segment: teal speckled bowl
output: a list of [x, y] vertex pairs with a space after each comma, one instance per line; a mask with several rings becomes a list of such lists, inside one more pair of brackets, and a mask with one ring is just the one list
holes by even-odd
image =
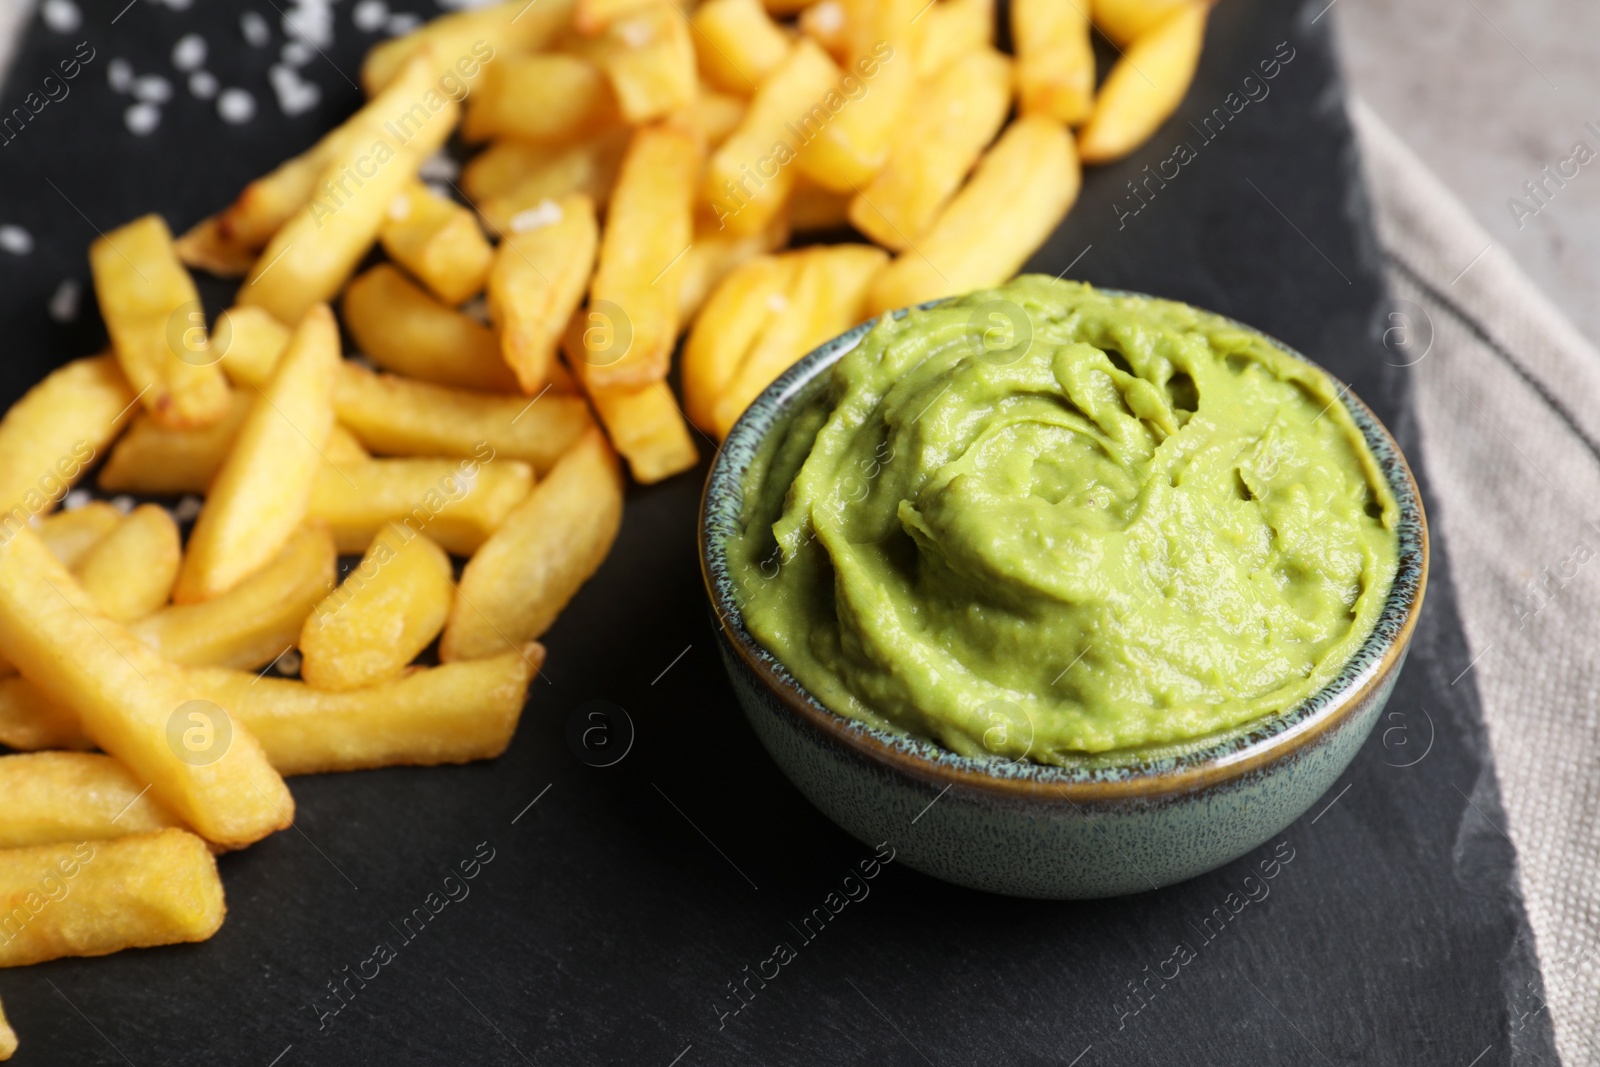
[[1264, 843], [1300, 816], [1336, 781], [1372, 730], [1397, 680], [1423, 602], [1429, 555], [1427, 526], [1416, 485], [1398, 445], [1368, 408], [1348, 392], [1343, 400], [1379, 462], [1401, 510], [1399, 570], [1374, 632], [1331, 684], [1300, 705], [1227, 737], [1158, 759], [1074, 768], [962, 757], [928, 740], [872, 727], [836, 714], [817, 701], [745, 629], [726, 564], [725, 541], [738, 528], [745, 472], [764, 436], [874, 324], [869, 322], [817, 348], [760, 395], [733, 428], [710, 472], [701, 505], [700, 539], [703, 576], [717, 622], [724, 662], [746, 717], [770, 755], [800, 791], [832, 820], [865, 844], [892, 844], [897, 861], [949, 882], [998, 893], [1034, 898], [1093, 898], [1163, 887], [1219, 867]]

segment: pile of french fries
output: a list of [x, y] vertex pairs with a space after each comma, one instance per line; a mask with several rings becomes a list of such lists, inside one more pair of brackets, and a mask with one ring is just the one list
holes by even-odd
[[[1014, 57], [997, 51], [994, 0], [513, 0], [443, 17], [371, 50], [361, 72], [368, 103], [307, 151], [249, 184], [233, 203], [177, 238], [153, 215], [102, 235], [89, 254], [111, 352], [66, 364], [35, 387], [0, 420], [0, 739], [0, 905], [0, 966], [209, 938], [224, 918], [214, 852], [242, 848], [293, 823], [288, 775], [493, 758], [508, 746], [544, 651], [536, 641], [606, 556], [622, 521], [621, 455], [637, 482], [657, 482], [697, 464], [696, 431], [722, 437], [754, 397], [805, 352], [875, 313], [1005, 282], [1053, 231], [1076, 197], [1083, 163], [1120, 158], [1151, 134], [1178, 104], [1194, 72], [1209, 6], [1202, 0], [1013, 0]], [[422, 179], [454, 133], [475, 147], [452, 197]], [[233, 307], [208, 325], [189, 268], [241, 279]], [[203, 496], [186, 539], [168, 508], [129, 499]], [[1092, 25], [1122, 53], [1097, 91]], [[849, 227], [867, 240], [787, 249], [792, 238]], [[62, 499], [89, 472], [116, 503]], [[681, 404], [667, 379], [682, 335]], [[363, 360], [346, 359], [332, 301]], [[298, 657], [299, 679], [258, 673]], [[0, 1013], [0, 1060], [16, 1046]], [[361, 559], [338, 581], [338, 555]], [[415, 663], [437, 641], [437, 666]]]

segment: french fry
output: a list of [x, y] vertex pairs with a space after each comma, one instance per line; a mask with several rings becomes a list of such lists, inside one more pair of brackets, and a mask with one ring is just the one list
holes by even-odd
[[174, 241], [174, 249], [180, 261], [186, 266], [204, 271], [215, 276], [229, 278], [245, 276], [256, 260], [256, 250], [231, 239], [223, 228], [221, 216], [210, 216], [200, 221]]
[[664, 3], [668, 0], [577, 0], [573, 13], [573, 24], [580, 33], [591, 36], [601, 33], [616, 19], [650, 6]]
[[876, 278], [867, 303], [871, 315], [941, 297], [1000, 284], [1012, 276], [1049, 236], [1075, 200], [1082, 179], [1070, 134], [1057, 122], [1037, 115], [1013, 122], [981, 160], [965, 187], [952, 199], [913, 249], [902, 253]]
[[403, 523], [415, 532], [424, 532], [454, 555], [469, 556], [496, 530], [508, 513], [527, 496], [535, 481], [529, 464], [505, 458], [482, 463], [475, 460], [423, 459], [376, 459], [345, 471], [349, 480], [327, 469], [318, 475], [312, 494], [310, 519], [328, 524], [340, 553], [364, 553], [379, 530], [388, 522]]
[[463, 182], [488, 227], [498, 236], [513, 231], [522, 212], [534, 212], [537, 218], [542, 202], [580, 193], [588, 196], [602, 209], [611, 195], [631, 133], [626, 127], [619, 127], [577, 144], [565, 146], [548, 146], [525, 142], [499, 141], [467, 165]]
[[789, 290], [793, 287], [799, 260], [797, 256], [761, 255], [735, 269], [712, 291], [686, 340], [681, 368], [685, 413], [696, 426], [709, 433], [715, 431], [714, 412], [718, 401], [772, 318], [787, 306]]
[[809, 6], [812, 0], [762, 0], [768, 13], [776, 17], [784, 17], [796, 15]]
[[126, 424], [134, 406], [134, 395], [110, 356], [76, 360], [56, 370], [32, 388], [0, 419], [0, 537], [53, 510], [81, 475]]
[[166, 509], [150, 503], [138, 507], [91, 549], [74, 569], [86, 592], [107, 616], [123, 624], [145, 617], [166, 604], [176, 578], [181, 558], [180, 534], [176, 523]]
[[575, 42], [576, 46], [605, 72], [614, 91], [623, 118], [630, 124], [650, 122], [685, 106], [695, 98], [698, 85], [695, 50], [687, 17], [675, 3], [649, 3], [609, 23], [601, 35], [588, 42]]
[[849, 220], [858, 230], [886, 248], [899, 252], [912, 245], [929, 226], [999, 130], [1010, 107], [1011, 65], [1005, 56], [988, 48], [969, 52], [924, 86], [916, 110], [908, 117], [888, 164], [849, 202]]
[[795, 233], [815, 232], [842, 228], [850, 225], [849, 213], [851, 195], [838, 193], [820, 186], [803, 177], [796, 181], [788, 206], [789, 223]]
[[742, 121], [749, 102], [740, 96], [722, 93], [702, 84], [696, 98], [672, 115], [671, 122], [695, 133], [709, 149], [714, 149], [726, 140]]
[[578, 56], [556, 53], [501, 58], [488, 71], [482, 87], [470, 97], [462, 127], [462, 137], [472, 143], [503, 136], [537, 142], [566, 143], [592, 134], [594, 130], [619, 122], [618, 102], [606, 76], [596, 64]]
[[849, 58], [850, 38], [847, 25], [848, 14], [844, 3], [839, 0], [819, 0], [801, 10], [796, 23], [800, 32], [818, 43], [838, 62], [844, 63]]
[[261, 307], [237, 306], [226, 311], [220, 316], [217, 331], [218, 345], [225, 329], [227, 344], [221, 354], [221, 366], [230, 380], [238, 387], [264, 386], [282, 353], [287, 346], [293, 331]]
[[588, 388], [636, 388], [665, 378], [677, 335], [678, 269], [693, 237], [693, 197], [703, 153], [693, 135], [665, 124], [637, 129], [625, 159], [608, 214], [589, 300], [591, 309], [610, 314], [609, 304], [620, 310], [631, 336], [626, 347], [613, 337], [600, 344], [592, 343], [600, 336], [592, 331], [585, 334], [586, 354], [572, 369]]
[[1189, 88], [1198, 65], [1209, 7], [1205, 2], [1186, 3], [1130, 44], [1106, 77], [1089, 120], [1078, 136], [1078, 150], [1084, 163], [1099, 164], [1122, 158], [1148, 139], [1177, 108]]
[[294, 802], [279, 776], [272, 770], [254, 739], [240, 725], [228, 730], [212, 711], [192, 704], [195, 694], [182, 669], [171, 665], [117, 623], [106, 617], [31, 530], [22, 530], [0, 546], [0, 650], [47, 699], [72, 710], [92, 740], [150, 786], [153, 795], [208, 840], [227, 848], [243, 847], [293, 822]]
[[212, 699], [258, 736], [279, 771], [288, 776], [402, 765], [456, 764], [497, 757], [504, 752], [515, 732], [531, 681], [545, 658], [543, 646], [532, 643], [493, 657], [429, 668], [414, 668], [396, 678], [368, 688], [339, 692], [314, 689], [302, 682], [219, 669], [196, 670], [196, 680]]
[[0, 804], [8, 816], [0, 825], [0, 849], [104, 839], [180, 826], [181, 821], [145, 791], [145, 785], [113, 758], [104, 754], [81, 752], [38, 752], [0, 756]]
[[229, 413], [209, 426], [185, 431], [163, 428], [145, 413], [136, 418], [127, 433], [117, 441], [97, 477], [100, 489], [110, 492], [131, 492], [161, 495], [205, 492], [253, 406], [252, 397], [240, 391], [232, 396]]
[[852, 192], [867, 181], [885, 164], [900, 124], [911, 105], [918, 83], [913, 55], [914, 17], [925, 4], [920, 0], [852, 0], [847, 5], [848, 57], [836, 88], [814, 103], [801, 122], [807, 136], [796, 161], [797, 169], [818, 184], [839, 193]]
[[389, 264], [379, 264], [351, 281], [342, 298], [345, 325], [362, 353], [384, 369], [417, 379], [460, 388], [494, 392], [516, 392], [517, 379], [500, 354], [500, 342], [493, 331], [468, 316], [439, 302]]
[[161, 216], [152, 213], [103, 235], [90, 246], [90, 263], [100, 307], [121, 369], [147, 409], [162, 424], [173, 427], [203, 426], [220, 418], [227, 409], [229, 388], [208, 337], [197, 289], [174, 250], [170, 231]]
[[1196, 2], [1196, 0], [1091, 0], [1089, 7], [1093, 23], [1116, 47], [1125, 48], [1132, 42], [1157, 26], [1178, 9]]
[[[698, 459], [698, 451], [670, 388], [665, 382], [656, 382], [639, 389], [590, 389], [588, 395], [613, 446], [627, 461], [635, 479], [642, 484], [651, 484], [693, 467]], [[573, 317], [563, 339], [563, 353], [569, 364], [584, 357], [585, 314], [581, 312]]]
[[920, 34], [917, 39], [914, 58], [917, 75], [923, 80], [937, 75], [958, 58], [973, 50], [993, 47], [995, 35], [995, 0], [939, 0], [913, 21]]
[[85, 556], [123, 521], [123, 513], [106, 501], [90, 501], [81, 508], [57, 512], [42, 519], [35, 530], [54, 556], [70, 569], [78, 566]]
[[822, 103], [840, 78], [839, 68], [814, 41], [800, 40], [756, 93], [740, 125], [710, 157], [702, 193], [723, 226], [736, 235], [749, 235], [763, 231], [782, 208], [794, 181], [793, 159], [815, 122], [806, 118]]
[[769, 17], [759, 0], [707, 0], [693, 15], [694, 42], [702, 72], [711, 85], [726, 92], [746, 96], [753, 95], [764, 80], [785, 59], [790, 47], [789, 39], [780, 26]]
[[0, 1007], [0, 1060], [7, 1060], [15, 1054], [19, 1046], [17, 1036], [5, 1016], [4, 1010]]
[[97, 746], [85, 733], [77, 716], [68, 709], [49, 700], [31, 682], [20, 676], [0, 677], [0, 744], [19, 752], [28, 752], [52, 749], [91, 750]]
[[391, 203], [379, 234], [380, 242], [389, 256], [416, 276], [443, 302], [454, 307], [482, 291], [493, 253], [472, 211], [439, 195], [422, 182], [413, 182], [402, 190]]
[[536, 394], [546, 383], [562, 330], [583, 297], [594, 265], [599, 233], [592, 200], [582, 194], [572, 194], [549, 203], [540, 224], [522, 229], [514, 222], [497, 249], [488, 281], [488, 308], [499, 333], [502, 363], [510, 368], [524, 393]]
[[331, 311], [323, 304], [311, 310], [295, 333], [288, 348], [246, 418], [215, 479], [191, 533], [173, 597], [178, 603], [192, 603], [223, 594], [274, 557], [307, 515], [313, 480], [333, 424], [333, 391], [340, 364], [338, 331]]
[[781, 213], [763, 233], [747, 236], [736, 236], [721, 230], [698, 228], [693, 242], [681, 265], [678, 322], [680, 333], [687, 329], [705, 301], [727, 275], [743, 264], [758, 256], [781, 248], [787, 241], [789, 234], [786, 218]]
[[452, 563], [446, 552], [428, 537], [393, 522], [380, 530], [358, 565], [333, 592], [310, 611], [298, 639], [302, 658], [301, 679], [314, 688], [339, 692], [364, 688], [396, 677], [443, 630], [454, 594]]
[[864, 320], [866, 295], [874, 277], [882, 271], [889, 258], [883, 250], [863, 245], [815, 246], [789, 255], [799, 259], [786, 303], [771, 316], [722, 389], [712, 408], [711, 421], [718, 438], [725, 437], [750, 402], [795, 362], [818, 345]]
[[220, 928], [226, 908], [214, 857], [202, 839], [183, 829], [170, 828], [105, 840], [46, 844], [0, 851], [0, 904], [7, 908], [0, 927], [0, 967], [21, 966], [69, 956], [101, 956], [126, 949], [206, 940]]
[[599, 429], [591, 429], [564, 455], [551, 472], [467, 563], [458, 586], [458, 595], [439, 647], [442, 662], [484, 658], [515, 649], [543, 632], [604, 559], [620, 527], [623, 485], [615, 455]]
[[538, 397], [502, 396], [466, 391], [374, 373], [348, 361], [343, 365], [335, 393], [337, 418], [366, 446], [378, 454], [466, 458], [487, 446], [496, 457], [529, 462], [541, 476], [593, 423], [582, 397], [551, 391]]
[[337, 558], [331, 533], [319, 524], [308, 524], [295, 531], [276, 557], [227, 592], [200, 603], [170, 605], [129, 625], [130, 631], [168, 662], [182, 665], [230, 667], [249, 671], [268, 665], [293, 646], [310, 611], [335, 586]]
[[1092, 47], [1087, 0], [1014, 0], [1010, 12], [1012, 31], [1017, 53], [1016, 74], [1021, 114], [1046, 116], [1073, 127], [1087, 121], [1094, 106], [1095, 60]]
[[368, 251], [396, 194], [415, 177], [419, 164], [442, 144], [454, 127], [459, 108], [452, 98], [440, 95], [429, 83], [427, 57], [420, 57], [373, 103], [374, 115], [385, 120], [330, 156], [310, 197], [269, 240], [237, 296], [237, 303], [263, 307], [285, 324], [296, 325], [315, 304], [333, 298]]
[[467, 89], [475, 89], [485, 67], [508, 56], [541, 50], [569, 23], [573, 13], [573, 0], [508, 0], [435, 18], [416, 31], [379, 44], [369, 50], [363, 62], [360, 81], [369, 98], [377, 95], [402, 73], [410, 60], [426, 51], [433, 61], [426, 73], [442, 92], [453, 92], [453, 84], [447, 78]]

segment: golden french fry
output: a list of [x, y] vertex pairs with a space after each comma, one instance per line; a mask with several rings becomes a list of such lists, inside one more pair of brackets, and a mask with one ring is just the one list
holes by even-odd
[[150, 786], [153, 795], [210, 841], [229, 848], [242, 847], [292, 823], [295, 802], [252, 738], [240, 725], [229, 726], [213, 709], [194, 705], [195, 693], [182, 668], [171, 665], [120, 625], [105, 616], [31, 530], [22, 530], [0, 546], [0, 650], [46, 698], [75, 712], [89, 736]]
[[584, 399], [552, 390], [534, 398], [478, 393], [374, 373], [348, 361], [343, 365], [335, 393], [337, 418], [374, 452], [390, 455], [472, 457], [487, 448], [491, 456], [528, 462], [542, 475], [593, 424]]
[[456, 306], [482, 291], [493, 252], [471, 210], [439, 195], [422, 182], [413, 182], [403, 189], [390, 204], [378, 236], [388, 255], [416, 276], [444, 303]]
[[738, 267], [756, 257], [784, 246], [790, 236], [786, 217], [781, 213], [763, 233], [747, 236], [737, 236], [715, 228], [697, 230], [692, 246], [684, 257], [680, 272], [678, 325], [680, 333], [687, 329], [706, 300], [726, 276]]
[[1162, 22], [1179, 8], [1195, 3], [1197, 0], [1090, 0], [1089, 7], [1093, 24], [1116, 46], [1123, 48]]
[[599, 234], [593, 203], [585, 194], [571, 194], [558, 201], [549, 201], [541, 219], [520, 229], [517, 218], [497, 249], [488, 281], [488, 308], [500, 335], [500, 349], [504, 364], [510, 367], [524, 393], [535, 394], [545, 386], [563, 328], [582, 299], [593, 268]]
[[338, 329], [327, 305], [318, 305], [307, 314], [265, 388], [254, 403], [216, 477], [192, 531], [173, 597], [177, 603], [193, 603], [224, 593], [274, 557], [307, 515], [312, 485], [333, 425], [333, 392], [340, 365]]
[[602, 209], [611, 195], [631, 133], [627, 127], [616, 127], [586, 141], [566, 146], [549, 146], [527, 142], [499, 141], [467, 165], [463, 182], [486, 224], [499, 237], [542, 216], [541, 204], [579, 193], [589, 196]]
[[319, 524], [307, 524], [294, 532], [276, 557], [227, 592], [200, 603], [170, 605], [130, 625], [129, 630], [168, 662], [183, 665], [229, 667], [251, 671], [268, 665], [294, 645], [306, 617], [334, 586], [337, 560], [334, 541], [329, 531]]
[[221, 364], [225, 374], [237, 386], [263, 387], [288, 343], [293, 331], [261, 307], [237, 306], [226, 311], [220, 316], [217, 332], [220, 336], [224, 328], [222, 320], [226, 319], [227, 345], [221, 356]]
[[844, 228], [850, 225], [849, 212], [851, 196], [826, 189], [801, 176], [795, 183], [787, 208], [789, 223], [795, 234]]
[[466, 565], [440, 647], [441, 661], [480, 659], [516, 649], [546, 630], [566, 604], [603, 561], [621, 525], [623, 484], [616, 457], [598, 428], [587, 431]]
[[490, 67], [482, 87], [469, 98], [462, 129], [463, 138], [474, 143], [501, 136], [531, 141], [563, 143], [576, 140], [619, 121], [618, 101], [606, 76], [596, 64], [582, 57], [558, 53], [503, 58]]
[[725, 141], [742, 121], [749, 102], [740, 96], [721, 93], [702, 84], [696, 98], [672, 115], [670, 121], [674, 124], [694, 132], [708, 148], [713, 149]]
[[263, 307], [285, 324], [297, 324], [313, 306], [336, 295], [373, 243], [396, 194], [414, 178], [421, 163], [445, 141], [455, 124], [459, 108], [454, 99], [439, 94], [429, 83], [428, 58], [420, 56], [372, 105], [385, 121], [340, 148], [328, 160], [308, 202], [296, 210], [268, 242], [236, 298], [239, 304]]
[[574, 0], [506, 0], [483, 7], [457, 12], [432, 19], [416, 31], [376, 45], [368, 51], [361, 68], [361, 86], [370, 98], [377, 95], [402, 73], [410, 60], [426, 51], [433, 60], [427, 74], [441, 93], [459, 95], [467, 89], [475, 89], [485, 67], [511, 55], [539, 51], [570, 23]]
[[475, 552], [533, 487], [533, 469], [526, 463], [506, 458], [482, 463], [474, 459], [377, 459], [346, 470], [346, 477], [326, 469], [318, 475], [312, 494], [310, 518], [328, 524], [340, 553], [364, 553], [381, 527], [390, 522], [404, 523], [408, 529], [426, 534], [454, 555], [468, 556]]
[[916, 41], [914, 60], [918, 78], [932, 78], [970, 50], [993, 47], [995, 35], [995, 0], [938, 0], [914, 21], [920, 35]]
[[529, 684], [545, 658], [543, 646], [530, 643], [497, 656], [431, 668], [414, 668], [394, 679], [367, 688], [341, 692], [314, 689], [302, 682], [219, 669], [201, 669], [193, 672], [210, 699], [225, 708], [259, 738], [277, 768], [286, 776], [402, 765], [427, 766], [495, 758], [505, 751], [517, 727]]
[[675, 3], [653, 3], [621, 16], [605, 27], [604, 33], [588, 42], [575, 42], [578, 48], [604, 71], [611, 84], [623, 118], [631, 124], [650, 122], [685, 106], [695, 98], [698, 85], [695, 51], [688, 19]]
[[798, 257], [794, 280], [782, 307], [772, 314], [713, 404], [710, 420], [719, 438], [725, 436], [751, 401], [796, 361], [823, 342], [847, 330], [867, 317], [864, 310], [868, 289], [889, 259], [884, 250], [863, 245], [814, 246], [789, 255]]
[[123, 624], [149, 615], [166, 604], [176, 578], [181, 558], [180, 534], [176, 523], [166, 509], [152, 504], [140, 505], [87, 553], [74, 569], [86, 592], [107, 616]]
[[163, 428], [145, 413], [136, 418], [127, 433], [117, 441], [97, 477], [100, 488], [109, 492], [133, 492], [157, 495], [205, 492], [253, 406], [252, 397], [240, 391], [232, 397], [229, 414], [202, 429], [178, 430]]
[[91, 750], [97, 746], [85, 733], [77, 716], [68, 709], [49, 700], [33, 684], [23, 677], [14, 675], [0, 679], [0, 744], [20, 752], [54, 749]]
[[1099, 164], [1122, 158], [1148, 139], [1177, 108], [1193, 80], [1202, 47], [1209, 4], [1194, 1], [1183, 5], [1129, 45], [1124, 55], [1116, 61], [1102, 86], [1092, 114], [1078, 137], [1078, 150], [1084, 163]]
[[788, 305], [788, 292], [793, 286], [799, 261], [797, 256], [762, 255], [735, 269], [712, 291], [686, 340], [681, 368], [685, 413], [694, 424], [709, 433], [716, 429], [713, 415], [717, 402], [773, 316]]
[[764, 80], [786, 57], [791, 44], [780, 26], [769, 17], [759, 0], [707, 0], [693, 15], [694, 42], [704, 77], [716, 88], [743, 96], [752, 96]]
[[345, 324], [361, 352], [382, 368], [417, 379], [455, 387], [494, 392], [515, 392], [518, 380], [501, 356], [500, 343], [493, 331], [468, 316], [439, 302], [389, 264], [379, 264], [351, 281], [341, 300]]
[[0, 851], [0, 903], [6, 910], [0, 921], [0, 967], [21, 966], [69, 956], [101, 956], [126, 949], [206, 940], [220, 928], [225, 912], [223, 889], [213, 855], [201, 838], [183, 829], [170, 828], [104, 840], [46, 844]]
[[797, 26], [801, 33], [815, 41], [822, 47], [838, 62], [845, 62], [849, 58], [850, 38], [847, 25], [849, 14], [842, 0], [819, 0], [798, 13]]
[[19, 1047], [17, 1036], [5, 1016], [4, 1009], [0, 1006], [0, 1060], [6, 1060], [12, 1057]]
[[230, 238], [223, 228], [221, 216], [211, 216], [196, 224], [174, 241], [174, 249], [180, 261], [186, 266], [204, 271], [218, 277], [244, 277], [256, 260], [256, 249], [245, 246]]
[[0, 538], [29, 524], [34, 517], [48, 515], [66, 495], [71, 487], [126, 424], [134, 408], [134, 396], [111, 357], [104, 356], [74, 361], [54, 371], [33, 387], [0, 418]]
[[96, 752], [40, 752], [0, 756], [0, 804], [7, 816], [0, 824], [0, 849], [104, 839], [180, 826], [180, 820], [146, 792], [145, 785], [113, 758]]
[[638, 11], [646, 7], [667, 2], [667, 0], [577, 0], [573, 15], [573, 24], [580, 33], [591, 36], [597, 35], [618, 18]]
[[[106, 501], [90, 501], [81, 508], [54, 513], [39, 521], [36, 531], [54, 556], [70, 569], [76, 567], [92, 549], [123, 521], [123, 513]], [[1, 539], [9, 534], [0, 534]]]
[[426, 536], [392, 522], [379, 531], [357, 567], [306, 618], [298, 641], [302, 659], [301, 678], [316, 689], [343, 691], [368, 687], [395, 677], [440, 633], [448, 616], [454, 593], [452, 562], [444, 550]]
[[858, 230], [886, 248], [899, 252], [912, 245], [929, 226], [999, 130], [1010, 107], [1012, 70], [1008, 58], [990, 49], [969, 51], [923, 87], [916, 110], [907, 118], [887, 165], [849, 202], [849, 219]]
[[219, 419], [227, 409], [229, 388], [209, 339], [197, 289], [174, 250], [170, 232], [161, 216], [152, 213], [103, 235], [90, 246], [90, 262], [100, 307], [121, 369], [147, 409], [159, 422], [172, 427], [202, 426]]
[[[640, 389], [590, 388], [588, 395], [613, 446], [627, 461], [635, 479], [642, 484], [651, 484], [693, 467], [698, 459], [698, 451], [669, 386], [664, 381], [652, 383]], [[569, 363], [582, 359], [585, 353], [583, 338], [586, 326], [585, 314], [581, 312], [573, 317], [563, 337], [563, 354]]]
[[585, 332], [586, 353], [572, 369], [587, 386], [595, 388], [635, 388], [666, 378], [678, 330], [678, 268], [692, 241], [694, 189], [703, 156], [695, 136], [667, 124], [637, 129], [628, 150], [608, 212], [589, 300], [590, 309], [616, 317], [630, 336], [604, 338], [594, 331]]
[[984, 156], [966, 185], [949, 203], [917, 243], [916, 249], [903, 252], [875, 279], [868, 301], [869, 315], [999, 284], [1010, 278], [1045, 241], [1076, 199], [1082, 177], [1070, 134], [1056, 121], [1040, 116], [1028, 116], [1014, 122]]
[[1094, 106], [1095, 60], [1092, 47], [1087, 0], [1014, 0], [1010, 12], [1012, 31], [1017, 53], [1016, 74], [1021, 114], [1050, 117], [1068, 125], [1078, 126], [1088, 119]]
[[814, 137], [820, 126], [813, 113], [821, 106], [824, 124], [829, 120], [825, 100], [840, 78], [839, 68], [816, 43], [802, 38], [757, 91], [740, 125], [712, 155], [704, 179], [703, 195], [720, 223], [737, 236], [762, 232], [782, 208], [794, 181], [793, 160], [807, 137]]

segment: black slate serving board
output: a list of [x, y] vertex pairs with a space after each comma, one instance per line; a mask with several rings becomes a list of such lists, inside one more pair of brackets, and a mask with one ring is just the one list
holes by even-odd
[[[1494, 1064], [1556, 1062], [1471, 676], [1450, 684], [1468, 663], [1446, 557], [1436, 540], [1427, 609], [1388, 715], [1338, 786], [1278, 840], [1208, 877], [1130, 898], [1086, 903], [1019, 902], [950, 887], [890, 863], [811, 940], [795, 928], [872, 850], [831, 826], [779, 775], [745, 726], [718, 665], [695, 562], [694, 526], [701, 472], [631, 493], [623, 534], [611, 558], [547, 637], [551, 657], [509, 754], [492, 764], [294, 779], [298, 826], [221, 862], [231, 914], [212, 942], [0, 972], [0, 995], [24, 1042], [16, 1064], [79, 1064], [775, 1064], [999, 1062], [1021, 1064]], [[1180, 113], [1133, 159], [1088, 174], [1080, 203], [1031, 267], [1193, 302], [1264, 328], [1323, 363], [1372, 405], [1418, 461], [1406, 376], [1379, 342], [1387, 302], [1322, 1], [1223, 0], [1213, 18], [1198, 79]], [[324, 91], [320, 107], [288, 119], [272, 104], [265, 73], [284, 40], [274, 0], [258, 6], [275, 28], [272, 48], [249, 48], [237, 29], [241, 4], [85, 3], [83, 27], [68, 35], [31, 23], [0, 99], [8, 113], [84, 40], [95, 53], [69, 88], [0, 147], [0, 219], [32, 233], [31, 253], [0, 252], [0, 399], [8, 404], [50, 367], [104, 344], [90, 295], [77, 322], [57, 324], [45, 308], [63, 278], [87, 282], [86, 246], [97, 232], [154, 209], [180, 229], [229, 200], [244, 182], [310, 142], [355, 106], [359, 55], [374, 38], [351, 27], [352, 4], [336, 3], [337, 41], [305, 69]], [[113, 56], [172, 78], [170, 47], [192, 29], [210, 41], [209, 70], [257, 95], [260, 111], [248, 126], [228, 126], [180, 87], [153, 136], [130, 135], [105, 71]], [[783, 941], [795, 955], [766, 985], [748, 979]], [[1282, 860], [1271, 881], [1247, 880], [1270, 855]], [[228, 287], [211, 285], [207, 303], [222, 307]], [[476, 857], [475, 878], [448, 877]]]

